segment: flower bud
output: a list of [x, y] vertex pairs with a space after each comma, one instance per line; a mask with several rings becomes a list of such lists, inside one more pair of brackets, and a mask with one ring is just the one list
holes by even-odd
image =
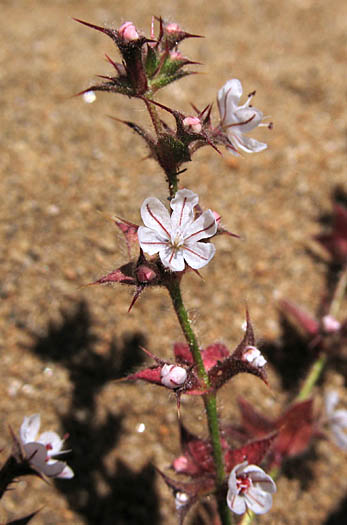
[[327, 315], [322, 318], [322, 327], [324, 332], [328, 334], [331, 333], [337, 332], [341, 328], [341, 324], [332, 316], [331, 315]]
[[175, 365], [163, 364], [161, 371], [161, 383], [165, 386], [169, 388], [174, 389], [179, 387], [183, 385], [187, 378], [187, 373], [185, 368]]
[[177, 510], [186, 505], [188, 505], [187, 504], [189, 500], [189, 496], [187, 493], [183, 492], [177, 492], [175, 498], [175, 505]]
[[120, 37], [124, 40], [129, 42], [132, 41], [137, 40], [139, 39], [139, 35], [134, 24], [132, 22], [128, 21], [121, 25], [121, 26], [118, 31]]
[[191, 131], [195, 133], [200, 133], [202, 128], [202, 127], [199, 117], [190, 116], [186, 117], [183, 121], [183, 126], [190, 131]]
[[261, 368], [268, 362], [266, 360], [261, 353], [256, 347], [250, 345], [246, 347], [245, 351], [243, 354], [242, 359], [251, 363], [253, 366]]
[[152, 281], [156, 279], [157, 275], [153, 269], [146, 265], [141, 265], [136, 269], [136, 274], [137, 278], [140, 283], [147, 283]]

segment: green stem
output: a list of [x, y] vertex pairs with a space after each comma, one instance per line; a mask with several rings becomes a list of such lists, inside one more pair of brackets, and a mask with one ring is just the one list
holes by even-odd
[[321, 375], [327, 361], [327, 355], [322, 353], [318, 358], [312, 365], [306, 378], [301, 388], [299, 393], [296, 398], [296, 401], [303, 401], [309, 398], [314, 387]]
[[[318, 381], [323, 371], [328, 359], [327, 353], [322, 353], [313, 363], [303, 384], [296, 399], [298, 401], [303, 401], [309, 397], [315, 385]], [[335, 317], [338, 313], [342, 301], [346, 290], [347, 282], [347, 267], [344, 267], [341, 272], [337, 281], [334, 293], [327, 314]]]
[[[211, 440], [216, 471], [216, 483], [218, 508], [222, 524], [225, 525], [232, 525], [230, 512], [227, 506], [225, 498], [221, 499], [218, 495], [223, 485], [225, 478], [225, 474], [223, 454], [221, 443], [216, 398], [215, 392], [209, 392], [203, 396], [207, 417], [208, 427]], [[203, 361], [197, 338], [192, 328], [187, 311], [184, 305], [180, 288], [179, 279], [174, 273], [167, 286], [177, 317], [184, 335], [191, 351], [197, 370], [198, 375], [202, 380], [207, 389], [211, 386]]]

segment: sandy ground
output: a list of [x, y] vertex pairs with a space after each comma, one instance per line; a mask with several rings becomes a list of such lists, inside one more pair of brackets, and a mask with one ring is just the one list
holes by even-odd
[[[138, 222], [140, 205], [149, 194], [165, 199], [166, 187], [156, 163], [146, 159], [146, 150], [139, 138], [106, 115], [129, 119], [150, 127], [142, 105], [119, 96], [100, 94], [92, 105], [71, 96], [110, 71], [102, 56], [118, 56], [109, 38], [73, 22], [72, 17], [117, 27], [129, 18], [148, 34], [152, 13], [177, 22], [187, 30], [207, 37], [183, 43], [182, 51], [192, 59], [204, 63], [202, 75], [193, 76], [169, 87], [159, 100], [188, 113], [190, 101], [201, 107], [215, 99], [217, 90], [231, 77], [241, 78], [246, 93], [257, 90], [255, 104], [276, 123], [273, 131], [260, 130], [253, 135], [269, 144], [268, 151], [233, 162], [209, 149], [199, 151], [181, 183], [200, 194], [202, 205], [219, 211], [227, 228], [242, 235], [242, 241], [221, 237], [216, 240], [217, 255], [203, 272], [204, 282], [191, 274], [184, 279], [184, 296], [202, 345], [218, 340], [232, 347], [241, 339], [246, 299], [259, 341], [275, 352], [283, 335], [275, 299], [287, 296], [314, 312], [325, 284], [325, 265], [308, 254], [312, 236], [321, 230], [316, 218], [331, 211], [331, 198], [337, 187], [346, 191], [346, 34], [347, 4], [342, 0], [242, 0], [207, 2], [196, 0], [129, 2], [104, 0], [2, 0], [0, 42], [1, 127], [0, 144], [0, 262], [0, 340], [1, 356], [0, 383], [1, 447], [5, 458], [9, 445], [8, 424], [17, 431], [24, 416], [40, 411], [44, 428], [70, 433], [71, 464], [77, 474], [74, 480], [48, 485], [35, 478], [22, 480], [1, 502], [0, 522], [43, 507], [32, 523], [40, 525], [176, 524], [171, 494], [155, 472], [153, 465], [165, 470], [179, 451], [175, 402], [164, 389], [139, 385], [116, 384], [113, 380], [143, 364], [139, 343], [165, 359], [171, 356], [172, 343], [182, 338], [165, 291], [157, 289], [144, 293], [131, 314], [126, 314], [131, 295], [129, 288], [80, 288], [128, 260], [122, 237], [100, 212]], [[272, 511], [260, 520], [265, 524], [341, 524], [346, 511], [346, 456], [329, 441], [320, 441], [310, 455], [302, 459], [280, 480]], [[303, 375], [303, 365], [298, 361], [295, 384], [278, 371], [269, 353], [271, 392], [253, 376], [238, 377], [221, 391], [220, 409], [223, 419], [237, 421], [236, 396], [240, 394], [275, 416], [293, 398]], [[345, 368], [331, 365], [315, 393], [317, 410], [325, 392], [332, 388], [339, 390], [346, 407]], [[188, 427], [203, 435], [204, 426], [201, 402], [190, 398], [183, 401], [183, 418]]]

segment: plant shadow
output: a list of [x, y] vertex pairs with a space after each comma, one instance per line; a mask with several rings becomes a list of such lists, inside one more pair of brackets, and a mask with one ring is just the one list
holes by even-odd
[[68, 444], [73, 453], [67, 461], [76, 474], [72, 480], [55, 480], [56, 487], [64, 495], [73, 511], [80, 515], [82, 523], [90, 525], [139, 525], [145, 523], [149, 516], [153, 525], [159, 524], [158, 498], [155, 488], [155, 468], [148, 463], [138, 473], [131, 470], [125, 462], [118, 460], [110, 467], [105, 461], [107, 455], [116, 448], [122, 433], [122, 425], [123, 417], [108, 412], [101, 423], [97, 417], [96, 397], [108, 382], [122, 377], [143, 363], [146, 355], [138, 348], [145, 343], [143, 334], [139, 333], [124, 336], [122, 342], [113, 340], [104, 355], [96, 351], [95, 346], [98, 341], [92, 330], [93, 322], [86, 301], [80, 301], [72, 311], [62, 312], [63, 320], [59, 323], [49, 322], [45, 336], [30, 333], [34, 344], [28, 349], [43, 361], [56, 362], [66, 369], [73, 387], [69, 410], [61, 417], [62, 427], [70, 433]]

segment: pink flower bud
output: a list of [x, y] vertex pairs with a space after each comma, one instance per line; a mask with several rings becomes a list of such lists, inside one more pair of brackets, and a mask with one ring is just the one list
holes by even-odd
[[163, 364], [161, 371], [161, 383], [165, 386], [172, 389], [178, 388], [179, 386], [183, 385], [187, 378], [187, 373], [185, 368], [172, 364], [173, 365]]
[[181, 32], [181, 28], [180, 27], [177, 23], [170, 23], [165, 26], [166, 33], [174, 33]]
[[181, 492], [177, 492], [175, 498], [175, 505], [177, 510], [178, 510], [186, 505], [189, 501], [189, 496], [187, 493]]
[[186, 117], [183, 121], [183, 123], [184, 127], [196, 133], [200, 133], [202, 128], [202, 126], [199, 118], [192, 116], [188, 117]]
[[141, 265], [137, 268], [136, 272], [137, 278], [139, 282], [143, 283], [150, 282], [156, 279], [156, 275], [155, 271], [151, 268], [145, 265]]
[[120, 37], [127, 41], [131, 41], [139, 39], [139, 34], [138, 34], [135, 26], [132, 22], [128, 21], [121, 25], [121, 26], [118, 31]]
[[261, 353], [256, 347], [252, 346], [247, 346], [244, 353], [243, 354], [242, 359], [252, 364], [252, 365], [260, 368], [264, 366], [267, 362]]
[[172, 60], [175, 60], [180, 61], [187, 60], [180, 52], [176, 50], [173, 50], [169, 53], [171, 61]]
[[327, 315], [322, 318], [322, 326], [325, 333], [332, 333], [336, 332], [341, 328], [341, 324], [332, 316], [331, 315]]

